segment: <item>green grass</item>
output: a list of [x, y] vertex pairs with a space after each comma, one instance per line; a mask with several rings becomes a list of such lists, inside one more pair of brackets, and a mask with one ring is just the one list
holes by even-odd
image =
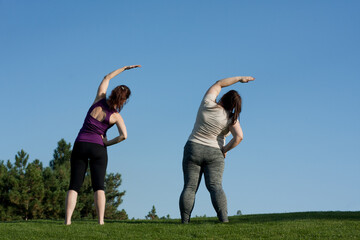
[[236, 216], [230, 217], [230, 222], [225, 224], [219, 223], [216, 218], [193, 218], [190, 224], [186, 225], [180, 224], [180, 220], [160, 220], [156, 221], [140, 220], [116, 221], [106, 221], [104, 226], [97, 225], [96, 221], [74, 221], [71, 226], [65, 226], [62, 221], [48, 220], [4, 222], [0, 223], [0, 239], [84, 239], [88, 240], [93, 239], [205, 239], [324, 239], [328, 240], [335, 239], [360, 239], [360, 212], [304, 212], [300, 213], [266, 214]]

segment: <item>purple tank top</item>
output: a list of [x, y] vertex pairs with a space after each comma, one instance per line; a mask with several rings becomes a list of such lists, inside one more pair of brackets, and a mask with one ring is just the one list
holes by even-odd
[[[101, 135], [106, 136], [106, 134], [107, 130], [113, 125], [110, 125], [109, 120], [112, 113], [116, 112], [116, 110], [111, 110], [107, 104], [106, 102], [106, 98], [103, 98], [103, 99], [92, 105], [89, 110], [84, 121], [83, 127], [80, 130], [75, 142], [87, 142], [94, 143], [102, 145], [104, 145], [103, 142]], [[90, 115], [94, 108], [99, 107], [99, 106], [105, 111], [106, 115], [105, 119], [103, 121], [99, 121]]]

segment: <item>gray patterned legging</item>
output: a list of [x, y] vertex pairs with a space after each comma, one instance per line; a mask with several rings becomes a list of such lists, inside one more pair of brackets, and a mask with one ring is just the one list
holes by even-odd
[[211, 196], [211, 200], [214, 208], [220, 221], [224, 222], [228, 222], [227, 209], [227, 202], [225, 194], [222, 188], [222, 176], [224, 169], [224, 158], [220, 149], [215, 148], [188, 141], [184, 148], [183, 164], [184, 182], [184, 187], [180, 197], [180, 201], [179, 201], [182, 223], [188, 223], [194, 206], [196, 192], [197, 192], [202, 175], [203, 172], [204, 174], [206, 186]]

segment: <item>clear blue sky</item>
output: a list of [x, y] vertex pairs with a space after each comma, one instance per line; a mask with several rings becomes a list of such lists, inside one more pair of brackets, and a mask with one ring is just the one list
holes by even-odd
[[[360, 210], [360, 126], [360, 67], [360, 1], [115, 1], [20, 1], [0, 0], [0, 82], [2, 109], [0, 124], [1, 133], [0, 148], [0, 159], [14, 161], [15, 153], [21, 149], [29, 153], [31, 161], [38, 158], [47, 166], [60, 138], [73, 143], [103, 76], [109, 72], [125, 65], [142, 64], [142, 68], [126, 72], [111, 81], [109, 90], [121, 83], [128, 85], [134, 93], [122, 112], [128, 131], [128, 140], [109, 148], [108, 172], [120, 172], [124, 181], [120, 190], [127, 190], [122, 207], [126, 210], [130, 218], [143, 218], [154, 204], [160, 217], [169, 214], [173, 218], [179, 218], [178, 200], [183, 184], [181, 164], [183, 147], [192, 129], [201, 98], [211, 84], [221, 78], [249, 74], [257, 79], [253, 83], [234, 85], [244, 99], [241, 120], [245, 140], [227, 156], [223, 184], [228, 200], [229, 216], [240, 210], [245, 214], [301, 211]], [[193, 215], [215, 216], [207, 189], [202, 181], [197, 197]], [[109, 136], [116, 136], [116, 129], [110, 129]]]

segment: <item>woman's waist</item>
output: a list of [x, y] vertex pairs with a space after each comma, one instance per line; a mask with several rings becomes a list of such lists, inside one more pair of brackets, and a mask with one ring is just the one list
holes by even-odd
[[95, 133], [85, 132], [79, 132], [79, 133], [75, 141], [76, 142], [85, 142], [96, 143], [102, 145], [104, 145], [101, 135]]
[[224, 146], [225, 142], [225, 136], [219, 137], [221, 136], [206, 136], [199, 134], [191, 134], [188, 139], [188, 141], [190, 141], [204, 145], [216, 148], [221, 148]]

